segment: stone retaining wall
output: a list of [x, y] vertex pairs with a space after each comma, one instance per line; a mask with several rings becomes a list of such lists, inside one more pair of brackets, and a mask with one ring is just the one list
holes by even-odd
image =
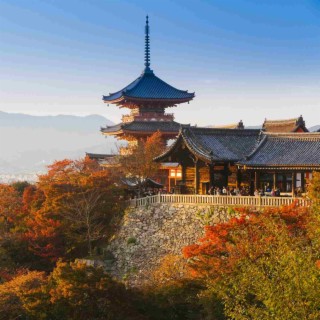
[[169, 254], [181, 254], [183, 247], [193, 243], [202, 236], [204, 235], [204, 226], [220, 222], [226, 221], [232, 213], [227, 207], [220, 207], [179, 204], [154, 204], [146, 207], [134, 208], [128, 208], [125, 214], [122, 226], [112, 240], [107, 250], [112, 255], [113, 259], [109, 257], [109, 271], [119, 278], [127, 279], [131, 285], [137, 285], [142, 284], [145, 277], [148, 272], [159, 265], [163, 257]]

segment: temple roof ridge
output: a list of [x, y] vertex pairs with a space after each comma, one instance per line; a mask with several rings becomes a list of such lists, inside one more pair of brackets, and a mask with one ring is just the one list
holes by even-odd
[[232, 123], [224, 125], [219, 125], [207, 126], [210, 128], [216, 128], [220, 129], [218, 128], [225, 129], [243, 129], [245, 128], [242, 120], [240, 120], [240, 121], [236, 123]]
[[262, 127], [266, 132], [297, 132], [300, 130], [305, 131], [303, 132], [308, 132], [308, 129], [306, 127], [305, 122], [301, 114], [299, 117], [287, 119], [271, 120], [269, 120], [265, 119], [263, 124]]

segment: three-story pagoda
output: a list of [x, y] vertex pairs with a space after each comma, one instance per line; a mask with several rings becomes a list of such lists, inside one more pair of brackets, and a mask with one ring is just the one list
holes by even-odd
[[174, 115], [165, 112], [166, 108], [175, 106], [181, 103], [188, 102], [194, 98], [194, 93], [177, 89], [158, 78], [150, 68], [150, 50], [149, 27], [148, 17], [147, 15], [145, 30], [145, 67], [142, 73], [138, 78], [121, 90], [103, 97], [103, 101], [108, 104], [114, 104], [122, 108], [126, 108], [130, 109], [130, 114], [122, 116], [122, 122], [116, 125], [103, 128], [101, 130], [104, 135], [111, 135], [116, 137], [121, 140], [127, 140], [129, 145], [135, 145], [139, 140], [144, 139], [156, 132], [160, 131], [165, 141], [176, 137], [179, 131], [180, 124], [174, 121]]

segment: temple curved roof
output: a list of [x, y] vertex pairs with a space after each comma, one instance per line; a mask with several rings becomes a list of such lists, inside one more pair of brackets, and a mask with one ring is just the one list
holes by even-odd
[[105, 134], [113, 134], [132, 133], [130, 132], [145, 134], [153, 133], [159, 130], [159, 131], [163, 133], [167, 133], [178, 134], [180, 128], [180, 124], [174, 121], [133, 121], [135, 122], [124, 123], [120, 123], [116, 125], [112, 126], [108, 126], [104, 128], [101, 128], [101, 132]]
[[235, 129], [201, 128], [189, 126], [182, 126], [177, 139], [173, 145], [164, 153], [155, 159], [157, 161], [165, 161], [171, 157], [179, 147], [184, 144], [192, 154], [206, 162], [223, 161], [238, 161], [254, 149], [259, 139], [260, 130], [252, 129]]
[[265, 119], [265, 120], [262, 127], [264, 131], [269, 132], [278, 132], [276, 133], [285, 132], [308, 132], [308, 130], [306, 127], [305, 122], [302, 116], [296, 118], [283, 120], [269, 120]]
[[112, 103], [115, 102], [128, 99], [151, 100], [157, 100], [172, 101], [175, 103], [177, 103], [189, 101], [194, 98], [195, 94], [185, 91], [177, 89], [167, 83], [159, 78], [154, 74], [152, 70], [146, 68], [142, 75], [135, 80], [127, 86], [121, 90], [117, 92], [109, 94], [109, 96], [103, 96], [103, 101]]
[[319, 168], [320, 164], [320, 133], [264, 133], [261, 141], [253, 151], [252, 153], [247, 156], [245, 160], [243, 160], [238, 164], [251, 168], [280, 167], [292, 167], [290, 166], [300, 167]]

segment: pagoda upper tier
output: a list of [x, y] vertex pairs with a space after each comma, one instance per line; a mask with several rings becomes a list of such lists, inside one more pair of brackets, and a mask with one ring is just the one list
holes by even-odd
[[126, 108], [134, 109], [140, 106], [154, 106], [155, 104], [164, 107], [171, 107], [181, 103], [188, 102], [194, 98], [194, 93], [177, 89], [167, 83], [156, 76], [153, 71], [148, 68], [146, 68], [140, 77], [139, 77], [123, 89], [115, 93], [112, 93], [108, 96], [103, 96], [104, 103], [112, 103]]
[[155, 108], [159, 108], [162, 113], [165, 107], [172, 107], [180, 103], [188, 102], [194, 98], [195, 94], [187, 91], [177, 89], [157, 77], [150, 68], [150, 50], [149, 27], [148, 15], [146, 18], [145, 35], [145, 68], [141, 76], [121, 90], [114, 93], [111, 93], [107, 96], [103, 96], [103, 101], [106, 103], [110, 103], [115, 104], [121, 107], [126, 107], [132, 109], [140, 109], [141, 106], [146, 112], [151, 106], [152, 112], [156, 111]]

